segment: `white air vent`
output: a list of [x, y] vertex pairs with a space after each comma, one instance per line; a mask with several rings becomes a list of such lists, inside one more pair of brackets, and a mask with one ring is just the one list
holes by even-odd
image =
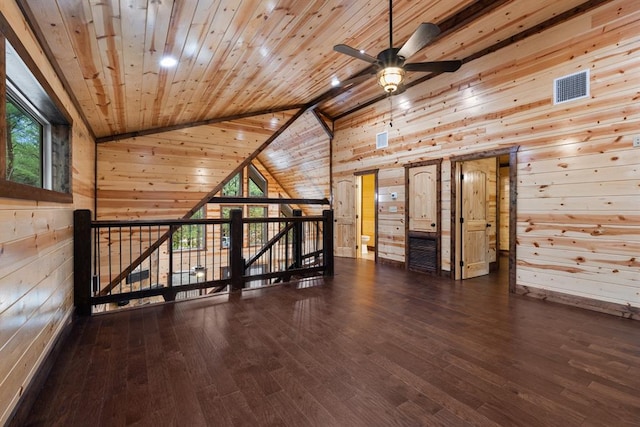
[[376, 134], [376, 149], [380, 149], [388, 147], [388, 134], [386, 131], [381, 133]]
[[554, 104], [558, 104], [583, 98], [589, 97], [589, 70], [579, 72], [564, 77], [558, 78], [554, 80]]

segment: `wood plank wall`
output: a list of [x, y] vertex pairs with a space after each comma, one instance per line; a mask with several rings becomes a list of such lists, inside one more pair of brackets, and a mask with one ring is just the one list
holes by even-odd
[[[251, 118], [166, 132], [158, 134], [98, 144], [97, 179], [98, 219], [181, 218], [221, 182], [274, 133], [276, 129], [290, 117], [291, 113], [277, 113]], [[274, 117], [279, 121], [272, 121]]]
[[[638, 83], [640, 79], [640, 37], [640, 3], [634, 0], [618, 0], [492, 54], [465, 64], [458, 72], [439, 76], [394, 98], [393, 128], [389, 126], [389, 102], [381, 102], [337, 122], [333, 154], [334, 181], [362, 170], [380, 168], [379, 254], [381, 258], [404, 262], [404, 206], [403, 163], [442, 158], [442, 270], [450, 270], [450, 156], [520, 145], [517, 172], [518, 180], [517, 281], [519, 285], [636, 307], [640, 307], [640, 278], [637, 258], [640, 251], [640, 189], [639, 185], [640, 149], [632, 147], [632, 136], [640, 133], [640, 111]], [[591, 97], [553, 106], [553, 79], [586, 69], [590, 70]], [[375, 150], [375, 133], [389, 130], [389, 148]], [[398, 201], [390, 200], [390, 192], [398, 192]], [[397, 213], [388, 211], [391, 204], [398, 207]]]
[[36, 41], [14, 1], [2, 1], [0, 5], [0, 11], [6, 18], [72, 118], [73, 203], [68, 204], [40, 202], [0, 198], [0, 416], [0, 426], [5, 424], [25, 390], [64, 327], [69, 322], [73, 306], [73, 209], [93, 209], [94, 193], [94, 145], [93, 140]]
[[[330, 198], [330, 167], [329, 163], [330, 139], [312, 113], [307, 111], [296, 122], [262, 152], [258, 157], [265, 167], [272, 171], [280, 184], [288, 190], [291, 197], [313, 199]], [[314, 206], [304, 211], [310, 214], [320, 215], [326, 207]]]

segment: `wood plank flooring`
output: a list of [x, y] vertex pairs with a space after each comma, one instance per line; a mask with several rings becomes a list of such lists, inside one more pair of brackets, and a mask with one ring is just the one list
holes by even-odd
[[503, 425], [508, 426], [609, 426], [640, 425], [640, 322], [507, 294], [504, 270], [486, 277], [459, 282], [412, 273], [368, 261], [337, 259], [334, 279], [261, 290], [95, 316], [77, 321], [66, 345], [31, 412], [28, 426], [421, 426]]

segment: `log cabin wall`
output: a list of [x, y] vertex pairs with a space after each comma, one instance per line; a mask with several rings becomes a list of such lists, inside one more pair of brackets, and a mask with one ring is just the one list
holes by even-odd
[[94, 209], [94, 141], [49, 62], [44, 55], [17, 5], [12, 1], [1, 1], [0, 11], [23, 45], [72, 120], [72, 181], [73, 203], [58, 203], [0, 198], [0, 417], [0, 425], [4, 425], [66, 325], [70, 320], [73, 307], [73, 209]]
[[[517, 169], [517, 284], [523, 289], [570, 295], [632, 307], [640, 307], [640, 284], [637, 258], [640, 251], [640, 193], [638, 177], [640, 149], [632, 147], [632, 136], [640, 133], [640, 109], [638, 105], [640, 73], [640, 40], [636, 32], [640, 25], [640, 3], [632, 0], [618, 0], [607, 4], [494, 53], [467, 63], [458, 72], [439, 76], [394, 97], [393, 127], [390, 127], [389, 101], [379, 102], [337, 121], [333, 152], [333, 182], [362, 170], [379, 168], [379, 257], [404, 263], [404, 164], [442, 158], [442, 270], [451, 271], [450, 241], [451, 165], [449, 157], [520, 145]], [[553, 79], [588, 69], [590, 73], [591, 97], [561, 104], [553, 105]], [[375, 150], [375, 135], [384, 130], [389, 131], [389, 148]], [[398, 192], [398, 200], [390, 200], [391, 192]], [[398, 212], [389, 211], [395, 205]]]

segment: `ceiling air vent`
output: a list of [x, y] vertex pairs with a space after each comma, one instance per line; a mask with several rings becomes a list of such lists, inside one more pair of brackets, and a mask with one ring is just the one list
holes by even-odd
[[558, 78], [554, 80], [554, 104], [558, 104], [587, 97], [589, 96], [589, 70], [579, 72], [564, 77]]

